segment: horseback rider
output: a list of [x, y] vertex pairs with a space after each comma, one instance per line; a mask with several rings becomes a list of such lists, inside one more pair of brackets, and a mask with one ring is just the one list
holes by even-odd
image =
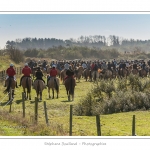
[[44, 60], [42, 64], [42, 67], [45, 69], [43, 70], [47, 70], [47, 67], [46, 69], [47, 62]]
[[24, 77], [30, 77], [31, 78], [30, 74], [32, 73], [31, 68], [27, 65], [29, 64], [25, 63], [25, 67], [22, 69], [22, 73], [23, 75], [20, 80], [20, 85], [18, 86], [21, 86], [21, 82]]
[[86, 61], [83, 61], [82, 66], [84, 70], [88, 67], [87, 66], [85, 62]]
[[120, 61], [118, 73], [120, 76], [120, 69], [121, 71], [123, 67], [123, 63], [121, 62]]
[[104, 74], [107, 69], [107, 66], [105, 61], [103, 61], [102, 64], [102, 72], [100, 73]]
[[69, 63], [67, 61], [64, 66], [64, 69], [67, 70], [69, 69]]
[[107, 67], [107, 69], [111, 71], [113, 74], [113, 71], [111, 67], [113, 66], [109, 63], [111, 62], [108, 62]]
[[39, 68], [41, 67], [37, 67], [37, 72], [36, 70], [35, 75], [36, 79], [33, 81], [35, 82], [35, 80], [41, 80], [44, 82], [45, 85], [45, 82], [42, 77], [43, 77], [43, 73], [41, 69]]
[[122, 73], [123, 75], [123, 70], [126, 69], [128, 71], [126, 67], [126, 64], [123, 60], [122, 65]]
[[118, 71], [116, 69], [116, 65], [114, 61], [112, 61], [111, 65], [113, 69], [113, 70]]
[[[66, 71], [66, 75], [67, 75], [64, 80], [65, 82], [68, 78], [72, 77], [70, 78], [74, 78], [74, 71], [70, 68]], [[75, 84], [76, 86], [76, 81]]]
[[147, 72], [149, 71], [146, 69], [146, 65], [144, 61], [141, 66], [141, 68]]
[[137, 65], [135, 62], [133, 65], [133, 69], [137, 70], [138, 72]]
[[34, 62], [31, 60], [28, 64], [28, 65], [32, 70], [34, 66]]
[[6, 87], [6, 80], [9, 78], [13, 78], [16, 82], [16, 88], [18, 88], [17, 83], [16, 76], [15, 78], [16, 73], [15, 69], [12, 67], [15, 66], [11, 63], [9, 68], [6, 70], [7, 76], [6, 78], [4, 87]]
[[47, 87], [48, 85], [48, 81], [49, 81], [51, 77], [55, 77], [55, 79], [58, 73], [56, 69], [56, 67], [57, 66], [53, 65], [51, 70], [50, 71], [49, 75], [50, 73], [50, 75], [47, 79]]

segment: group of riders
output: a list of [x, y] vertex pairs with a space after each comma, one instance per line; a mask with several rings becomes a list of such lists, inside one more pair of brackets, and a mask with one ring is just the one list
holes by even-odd
[[[90, 61], [76, 60], [71, 60], [69, 61], [65, 60], [51, 61], [49, 64], [46, 60], [42, 61], [39, 60], [38, 62], [31, 60], [27, 63], [25, 63], [24, 68], [23, 66], [22, 73], [23, 75], [20, 80], [20, 85], [18, 86], [21, 86], [21, 82], [24, 77], [31, 77], [31, 74], [33, 74], [33, 70], [35, 70], [35, 75], [36, 79], [33, 82], [36, 80], [42, 80], [47, 86], [49, 79], [50, 81], [51, 77], [55, 77], [58, 76], [58, 71], [61, 72], [62, 70], [66, 70], [66, 75], [64, 80], [65, 80], [70, 77], [74, 77], [77, 73], [78, 75], [78, 69], [76, 68], [82, 67], [84, 73], [84, 70], [89, 70], [92, 72], [94, 71], [103, 74], [108, 70], [112, 72], [112, 76], [114, 72], [114, 71], [118, 73], [118, 75], [121, 75], [122, 71], [122, 70], [126, 70], [128, 74], [132, 72], [132, 70], [135, 70], [137, 75], [138, 73], [140, 76], [140, 70], [144, 70], [146, 73], [146, 75], [149, 71], [150, 65], [150, 60], [146, 62], [143, 60], [137, 60], [131, 61], [123, 60], [117, 61], [114, 59], [111, 61], [106, 62], [105, 60], [101, 61], [101, 60]], [[6, 80], [9, 78], [14, 78], [15, 81], [17, 79], [15, 78], [16, 72], [14, 68], [14, 65], [11, 63], [9, 68], [8, 68], [6, 72], [7, 74]], [[47, 74], [47, 82], [46, 84], [43, 78], [43, 76], [44, 76], [43, 72], [44, 70]], [[16, 88], [18, 88], [17, 83], [16, 81]], [[6, 86], [6, 81], [5, 83], [5, 88]], [[35, 69], [36, 67], [36, 71]]]

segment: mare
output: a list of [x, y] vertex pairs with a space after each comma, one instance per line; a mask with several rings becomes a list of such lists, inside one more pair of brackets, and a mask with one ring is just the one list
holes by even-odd
[[58, 98], [59, 90], [59, 79], [56, 77], [51, 77], [49, 81], [48, 82], [48, 87], [49, 99], [51, 97], [50, 94], [50, 89], [52, 89], [52, 95], [53, 93], [52, 99], [54, 99], [54, 89], [55, 89], [57, 94], [57, 98]]

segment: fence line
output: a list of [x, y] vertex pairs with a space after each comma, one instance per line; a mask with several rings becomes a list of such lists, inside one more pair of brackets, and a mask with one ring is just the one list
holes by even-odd
[[[30, 111], [28, 116], [31, 118], [29, 118], [30, 122], [38, 124], [38, 122], [42, 122], [37, 118], [39, 118], [38, 109], [39, 111], [39, 106], [37, 106], [41, 103], [38, 103], [38, 100], [36, 96], [35, 99], [35, 110], [34, 112], [30, 114]], [[72, 135], [73, 128], [71, 127], [74, 127], [73, 124], [73, 105], [70, 105], [69, 122], [68, 121], [69, 131], [68, 129], [69, 136], [73, 136]], [[97, 132], [97, 136], [101, 136], [101, 126], [100, 115], [96, 115], [95, 122], [96, 123], [92, 122], [90, 122], [96, 124], [95, 128]], [[43, 106], [43, 117], [45, 114], [45, 120], [47, 125], [49, 125], [48, 113], [47, 112], [48, 109], [46, 105], [46, 101], [43, 101], [44, 105]], [[22, 92], [22, 99], [23, 119], [25, 116], [25, 112], [26, 114], [25, 107], [26, 109], [25, 104], [25, 99], [24, 95], [25, 96], [24, 92]], [[135, 131], [135, 115], [133, 115], [132, 122], [132, 130], [131, 134], [132, 136], [136, 136]], [[11, 105], [10, 103], [9, 111], [11, 114], [12, 110], [12, 104], [14, 104], [14, 101], [12, 101]], [[10, 102], [13, 99], [10, 99], [2, 108], [6, 107]], [[42, 115], [41, 113], [40, 117]]]
[[[0, 80], [6, 78], [4, 77], [8, 74], [6, 74], [6, 70], [2, 70], [1, 72], [0, 70]], [[15, 67], [16, 73], [17, 75], [21, 75], [22, 73], [22, 67]]]

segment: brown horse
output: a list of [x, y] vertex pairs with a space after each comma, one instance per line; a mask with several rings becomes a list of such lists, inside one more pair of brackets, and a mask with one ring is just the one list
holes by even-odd
[[114, 78], [118, 77], [118, 71], [115, 69], [113, 69], [112, 76], [112, 78]]
[[75, 69], [75, 73], [76, 81], [77, 79], [79, 83], [84, 69], [82, 68], [84, 67], [80, 66]]
[[[21, 84], [23, 88], [23, 90], [25, 94], [25, 98], [28, 99], [28, 97], [30, 101], [31, 99], [31, 91], [32, 79], [29, 77], [23, 77], [23, 80], [22, 78]], [[26, 91], [27, 88], [27, 93]]]
[[147, 73], [146, 70], [142, 69], [140, 70], [139, 71], [139, 76], [142, 77], [147, 77]]
[[87, 81], [88, 77], [91, 82], [92, 80], [91, 70], [87, 69], [86, 68], [83, 72], [83, 75], [86, 81]]
[[118, 73], [120, 77], [120, 78], [125, 77], [126, 79], [129, 74], [128, 70], [123, 68], [119, 70], [121, 72]]
[[132, 69], [131, 73], [134, 75], [140, 74], [138, 73], [140, 72], [136, 69]]
[[70, 97], [72, 94], [72, 102], [74, 99], [74, 95], [75, 83], [75, 79], [71, 77], [70, 77], [66, 79], [65, 82], [65, 86], [68, 98], [68, 101], [70, 101]]
[[34, 79], [36, 71], [38, 67], [34, 67], [30, 70], [32, 70], [32, 74], [33, 78]]
[[107, 69], [103, 75], [104, 77], [104, 79], [110, 79], [110, 81], [113, 77], [113, 72], [112, 71]]
[[61, 81], [63, 81], [64, 84], [64, 80], [67, 75], [66, 74], [66, 70], [64, 68], [60, 73], [60, 77]]
[[59, 89], [59, 79], [56, 77], [51, 77], [49, 81], [48, 82], [48, 87], [49, 99], [50, 97], [50, 89], [52, 89], [53, 96], [52, 99], [54, 99], [54, 89], [55, 89], [57, 93], [57, 97], [58, 99]]
[[[41, 80], [35, 80], [33, 86], [36, 91], [37, 97], [40, 101], [41, 99], [42, 101], [42, 93], [44, 88], [46, 87], [43, 81]], [[39, 99], [39, 95], [40, 95], [40, 99]]]
[[14, 93], [16, 85], [16, 82], [13, 77], [9, 77], [6, 81], [6, 87], [7, 87], [4, 91], [3, 93], [6, 93], [4, 94], [8, 93], [9, 97], [9, 102], [11, 100], [12, 101], [14, 97]]

